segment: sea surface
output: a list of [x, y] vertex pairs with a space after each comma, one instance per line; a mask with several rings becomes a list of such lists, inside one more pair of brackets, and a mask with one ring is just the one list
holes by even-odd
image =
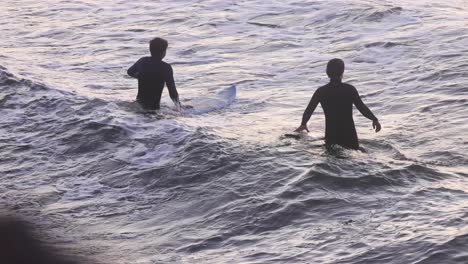
[[[315, 1], [285, 0], [111, 0], [3, 0], [0, 8], [0, 207], [3, 213], [21, 215], [73, 255], [94, 259], [94, 263], [418, 263], [468, 263], [468, 1], [432, 0], [319, 0]], [[375, 134], [369, 121], [354, 110], [355, 122], [363, 151], [328, 150], [323, 146], [324, 116], [319, 106], [309, 122], [310, 133], [299, 140], [282, 136], [299, 126], [302, 114], [315, 89], [327, 83], [325, 68], [327, 61], [336, 57], [346, 62], [344, 80], [357, 88], [364, 101], [380, 120], [383, 130]], [[144, 112], [135, 102], [137, 81], [126, 76], [126, 69], [141, 57], [148, 55], [148, 41], [157, 36], [168, 39], [169, 46], [165, 60], [172, 64], [181, 101], [192, 105], [194, 98], [208, 97], [233, 84], [237, 86], [237, 98], [229, 107], [199, 115], [173, 112], [166, 90], [161, 112]]]

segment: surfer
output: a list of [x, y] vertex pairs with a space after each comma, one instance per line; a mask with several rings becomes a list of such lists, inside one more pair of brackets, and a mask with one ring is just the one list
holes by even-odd
[[128, 75], [138, 79], [138, 92], [136, 100], [144, 108], [150, 110], [156, 110], [160, 109], [160, 100], [165, 83], [168, 89], [169, 94], [176, 107], [179, 112], [182, 108], [176, 88], [171, 65], [163, 61], [169, 43], [165, 39], [159, 38], [155, 38], [149, 42], [149, 46], [151, 56], [141, 58], [127, 70]]
[[299, 132], [306, 130], [308, 133], [307, 123], [319, 103], [320, 103], [323, 109], [325, 116], [326, 127], [325, 132], [325, 141], [328, 146], [336, 144], [346, 148], [355, 149], [359, 149], [359, 144], [353, 118], [352, 109], [353, 103], [357, 108], [361, 114], [372, 121], [373, 127], [377, 133], [381, 130], [381, 126], [378, 120], [366, 105], [362, 101], [355, 87], [349, 84], [341, 82], [345, 67], [344, 62], [340, 59], [333, 59], [328, 62], [326, 72], [330, 79], [329, 83], [317, 89], [313, 95], [303, 115], [301, 125], [294, 131]]

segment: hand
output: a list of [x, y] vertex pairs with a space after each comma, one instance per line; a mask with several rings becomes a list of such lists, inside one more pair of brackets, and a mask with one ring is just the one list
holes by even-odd
[[374, 120], [372, 124], [373, 126], [373, 130], [374, 128], [376, 133], [380, 131], [381, 130], [381, 126], [378, 120]]
[[308, 128], [307, 129], [307, 125], [302, 125], [296, 129], [295, 132], [303, 132], [301, 131], [306, 130], [308, 132], [310, 132]]
[[174, 101], [173, 99], [173, 101], [175, 105], [175, 110], [178, 112], [182, 112], [183, 108], [180, 102], [178, 101]]

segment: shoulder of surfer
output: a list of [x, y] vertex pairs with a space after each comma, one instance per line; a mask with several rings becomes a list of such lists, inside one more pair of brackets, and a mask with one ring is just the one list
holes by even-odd
[[152, 58], [148, 56], [144, 56], [146, 57], [142, 57], [137, 61], [138, 62], [136, 63], [140, 65], [140, 67], [145, 67], [145, 68], [151, 65]]
[[139, 59], [142, 61], [148, 61], [152, 60], [152, 57], [150, 56], [145, 56]]
[[349, 88], [354, 89], [356, 88], [352, 85], [348, 83], [342, 83], [342, 86], [346, 88]]
[[343, 86], [348, 93], [350, 93], [354, 96], [358, 94], [358, 92], [356, 88], [352, 85], [347, 83], [343, 83]]
[[356, 88], [352, 85], [348, 83], [341, 83], [341, 87], [343, 92], [349, 93], [353, 93], [357, 92]]
[[171, 64], [165, 61], [161, 61], [162, 64], [167, 67], [171, 67], [172, 68]]
[[172, 75], [174, 73], [171, 64], [168, 63], [164, 61], [161, 61], [162, 65], [162, 69], [168, 74]]
[[316, 89], [316, 93], [319, 93], [324, 92], [322, 91], [328, 87], [328, 84], [321, 86], [320, 87]]

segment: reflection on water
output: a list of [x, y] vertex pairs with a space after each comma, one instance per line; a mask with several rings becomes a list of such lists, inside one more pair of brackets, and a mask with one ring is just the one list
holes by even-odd
[[[306, 263], [312, 260], [317, 263], [465, 263], [467, 235], [467, 146], [466, 141], [467, 71], [467, 4], [463, 1], [331, 1], [147, 1], [7, 1], [0, 10], [0, 30], [4, 32], [0, 48], [0, 109], [4, 117], [0, 121], [0, 195], [3, 206], [38, 221], [37, 226], [58, 237], [58, 241], [77, 241], [76, 254], [100, 258], [113, 263]], [[378, 134], [374, 133], [370, 122], [355, 111], [355, 121], [363, 152], [338, 149], [332, 153], [323, 146], [324, 117], [320, 106], [309, 121], [310, 133], [298, 139], [282, 137], [298, 126], [304, 109], [316, 88], [326, 83], [325, 67], [328, 60], [335, 57], [343, 58], [347, 65], [344, 80], [356, 86], [364, 100], [378, 117], [384, 129]], [[233, 83], [237, 88], [237, 98], [229, 107], [200, 115], [179, 115], [167, 109], [171, 103], [166, 93], [163, 113], [145, 113], [134, 103], [136, 81], [126, 77], [126, 69], [137, 59], [148, 54], [147, 42], [157, 35], [169, 40], [169, 48], [166, 60], [172, 64], [182, 102], [192, 103], [195, 98], [210, 97]]]

